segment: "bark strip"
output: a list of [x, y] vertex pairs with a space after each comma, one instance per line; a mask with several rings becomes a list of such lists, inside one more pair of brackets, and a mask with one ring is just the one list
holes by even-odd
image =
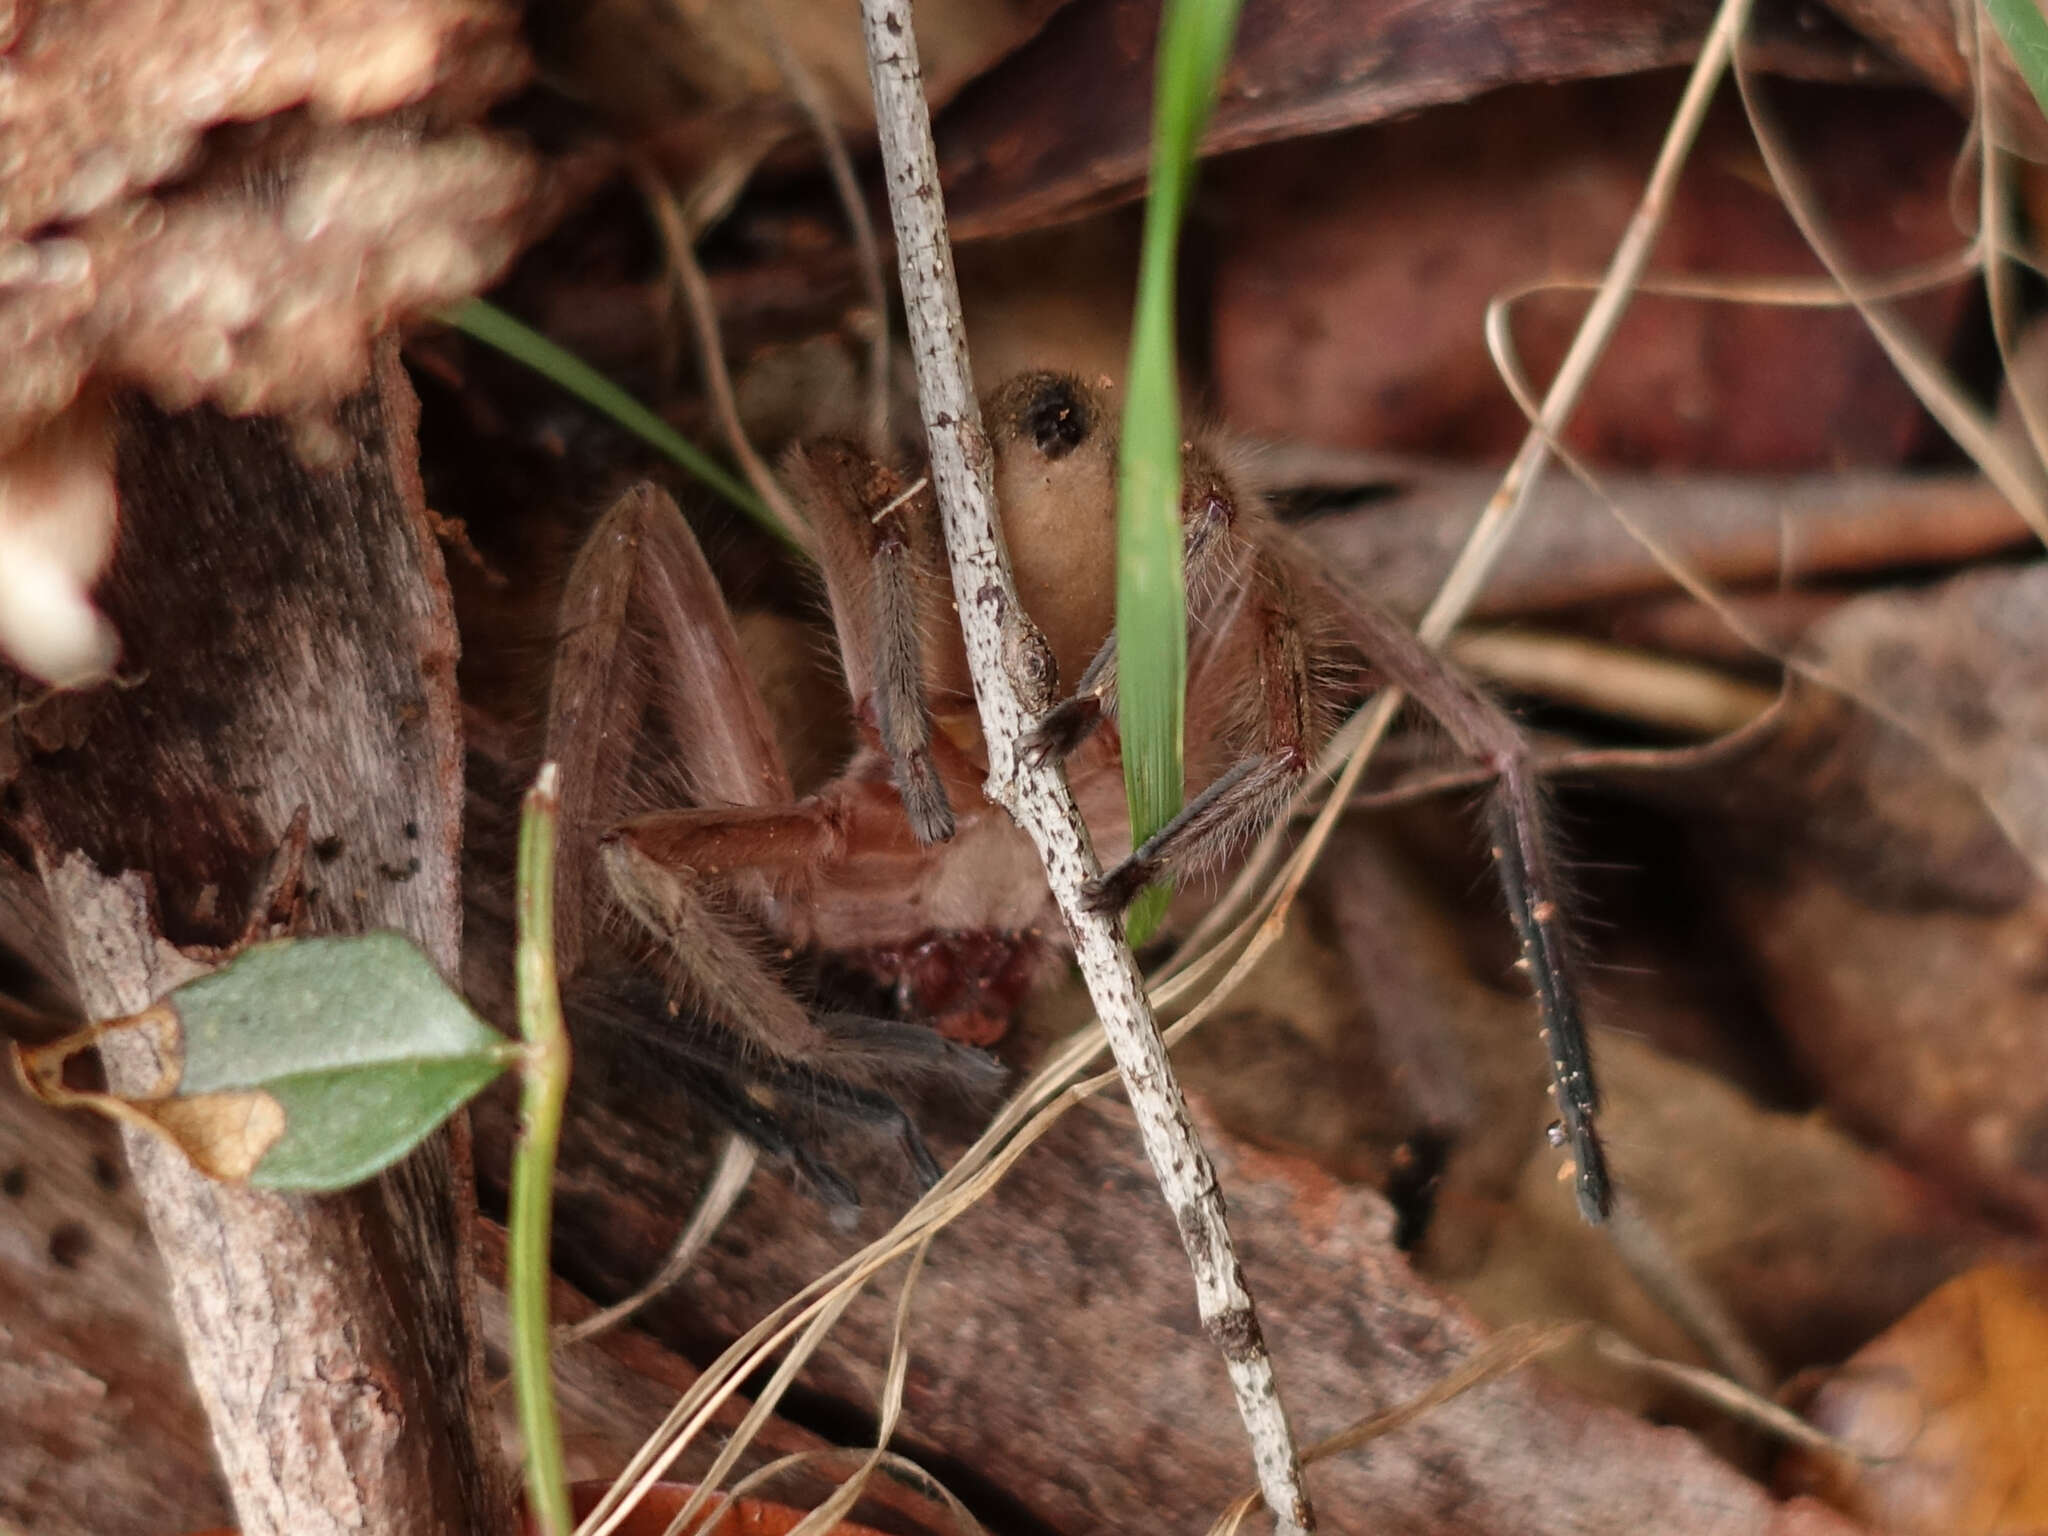
[[[452, 977], [459, 967], [461, 762], [452, 611], [416, 472], [415, 405], [393, 348], [384, 350], [373, 386], [341, 408], [342, 464], [309, 470], [276, 423], [228, 420], [207, 408], [173, 416], [137, 404], [124, 411], [118, 454], [123, 542], [101, 598], [123, 637], [125, 685], [100, 690], [81, 746], [36, 757], [21, 772], [15, 828], [40, 868], [83, 1009], [94, 1020], [134, 1011], [203, 967], [192, 955], [234, 941], [298, 808], [311, 813], [304, 907], [308, 932], [405, 931]], [[411, 1531], [497, 1536], [510, 1528], [510, 1493], [486, 1418], [469, 1228], [474, 1206], [466, 1127], [458, 1124], [378, 1181], [338, 1197], [290, 1199], [212, 1184], [156, 1145], [130, 1141], [129, 1154], [171, 1282], [174, 1308], [243, 1536]], [[115, 1052], [106, 1067], [115, 1084], [150, 1067]]]

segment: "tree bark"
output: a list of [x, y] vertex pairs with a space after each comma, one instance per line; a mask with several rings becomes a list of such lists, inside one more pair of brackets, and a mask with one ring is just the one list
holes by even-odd
[[[460, 966], [461, 753], [452, 611], [416, 468], [416, 404], [390, 345], [370, 388], [340, 409], [345, 463], [310, 470], [275, 423], [230, 420], [205, 409], [170, 417], [139, 403], [124, 408], [118, 454], [123, 523], [120, 552], [100, 598], [124, 637], [123, 684], [100, 690], [81, 746], [33, 757], [20, 772], [11, 820], [41, 870], [84, 1013], [95, 1020], [133, 1012], [201, 968], [206, 950], [232, 943], [297, 810], [311, 813], [303, 925], [313, 932], [405, 931], [452, 978]], [[287, 1198], [211, 1183], [161, 1146], [129, 1134], [128, 1152], [168, 1274], [189, 1361], [243, 1533], [507, 1532], [510, 1486], [491, 1446], [468, 1234], [473, 1202], [467, 1129], [458, 1123], [377, 1182], [337, 1197]], [[110, 1082], [147, 1067], [109, 1052]]]

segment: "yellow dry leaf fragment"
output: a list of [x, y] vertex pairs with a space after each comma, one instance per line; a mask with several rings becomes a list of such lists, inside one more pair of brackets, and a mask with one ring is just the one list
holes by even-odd
[[133, 1106], [188, 1157], [195, 1166], [214, 1179], [244, 1181], [285, 1132], [288, 1117], [277, 1098], [262, 1090], [238, 1090], [145, 1102]]
[[[208, 1176], [229, 1181], [244, 1181], [287, 1129], [285, 1109], [272, 1094], [254, 1088], [175, 1097], [183, 1072], [183, 1031], [173, 1007], [161, 1003], [139, 1014], [97, 1024], [40, 1047], [13, 1046], [12, 1057], [17, 1076], [30, 1095], [55, 1108], [86, 1108], [166, 1140]], [[69, 1088], [64, 1081], [64, 1067], [74, 1057], [115, 1037], [146, 1046], [159, 1073], [143, 1092], [122, 1095]]]

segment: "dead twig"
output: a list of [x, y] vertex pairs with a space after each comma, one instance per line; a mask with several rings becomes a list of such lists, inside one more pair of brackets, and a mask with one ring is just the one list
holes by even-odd
[[734, 1132], [726, 1137], [721, 1156], [686, 1226], [656, 1274], [631, 1295], [576, 1322], [559, 1325], [554, 1331], [554, 1347], [559, 1348], [605, 1333], [675, 1285], [711, 1241], [742, 1195], [759, 1158], [754, 1144]]
[[854, 242], [861, 281], [873, 319], [869, 345], [865, 437], [870, 453], [886, 458], [891, 446], [889, 424], [890, 354], [889, 297], [879, 241], [850, 156], [816, 78], [784, 38], [771, 13], [763, 11], [759, 23], [777, 68], [817, 139], [836, 195], [842, 204]]
[[725, 362], [719, 318], [708, 281], [694, 254], [694, 236], [684, 210], [672, 188], [648, 165], [636, 166], [635, 176], [654, 218], [678, 290], [688, 311], [697, 343], [703, 385], [729, 449], [751, 487], [770, 510], [781, 528], [799, 548], [809, 548], [810, 532], [770, 469], [753, 447], [740, 419], [730, 374]]
[[1053, 678], [1046, 646], [1020, 605], [995, 522], [991, 454], [974, 391], [908, 0], [862, 0], [863, 22], [909, 333], [958, 608], [989, 755], [988, 794], [1007, 808], [1036, 844], [1128, 1094], [1148, 1157], [1176, 1217], [1192, 1267], [1202, 1322], [1222, 1350], [1251, 1441], [1259, 1483], [1283, 1533], [1313, 1529], [1313, 1518], [1272, 1366], [1227, 1226], [1217, 1175], [1190, 1122], [1133, 957], [1112, 921], [1088, 912], [1080, 893], [1100, 867], [1061, 768], [1024, 764], [1017, 747], [1037, 712], [1050, 704]]
[[1706, 667], [1571, 635], [1521, 629], [1462, 630], [1448, 646], [1452, 657], [1475, 674], [1509, 688], [1690, 736], [1713, 737], [1737, 730], [1771, 707], [1777, 692]]

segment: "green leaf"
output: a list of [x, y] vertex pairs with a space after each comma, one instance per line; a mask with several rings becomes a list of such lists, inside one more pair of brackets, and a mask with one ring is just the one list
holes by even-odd
[[[1151, 172], [1119, 460], [1118, 590], [1118, 692], [1126, 791], [1134, 845], [1167, 822], [1182, 804], [1186, 621], [1182, 567], [1181, 436], [1174, 337], [1177, 245], [1197, 150], [1230, 49], [1239, 12], [1239, 0], [1172, 0], [1164, 15], [1158, 48]], [[1164, 912], [1168, 892], [1160, 889], [1134, 903], [1125, 929], [1132, 943], [1141, 943]]]
[[250, 1172], [250, 1183], [274, 1189], [328, 1190], [363, 1181], [402, 1157], [514, 1059], [518, 1050], [476, 1016], [417, 948], [399, 934], [381, 933], [355, 938], [285, 940], [252, 947], [220, 970], [180, 988], [167, 1000], [180, 1026], [183, 1067], [175, 1096], [262, 1094], [283, 1109], [283, 1130]]
[[2045, 116], [2048, 116], [2048, 18], [2044, 18], [2037, 0], [1985, 0], [1991, 19]]

